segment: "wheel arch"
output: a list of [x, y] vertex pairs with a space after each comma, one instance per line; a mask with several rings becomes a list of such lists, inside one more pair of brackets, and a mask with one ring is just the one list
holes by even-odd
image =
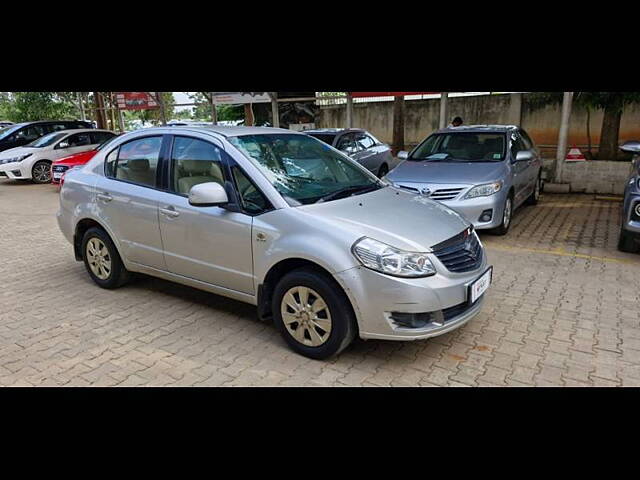
[[82, 240], [85, 234], [89, 229], [94, 227], [99, 228], [105, 232], [109, 237], [118, 251], [118, 253], [122, 259], [122, 255], [119, 246], [113, 235], [109, 231], [106, 227], [96, 220], [89, 217], [85, 217], [77, 222], [74, 230], [73, 243], [75, 259], [78, 261], [84, 261], [82, 249]]
[[275, 287], [281, 278], [291, 271], [303, 268], [313, 270], [333, 280], [349, 301], [354, 312], [356, 311], [351, 298], [347, 293], [341, 283], [336, 279], [332, 273], [320, 264], [308, 259], [296, 257], [281, 260], [270, 267], [266, 274], [262, 283], [257, 287], [257, 305], [259, 318], [264, 321], [272, 319], [271, 304]]

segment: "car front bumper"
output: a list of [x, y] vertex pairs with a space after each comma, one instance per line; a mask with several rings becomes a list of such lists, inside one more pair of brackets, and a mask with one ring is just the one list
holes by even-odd
[[[469, 286], [488, 270], [486, 255], [480, 267], [474, 271], [456, 274], [449, 272], [445, 275], [439, 272], [429, 277], [416, 279], [400, 278], [382, 274], [364, 267], [355, 267], [335, 275], [352, 302], [358, 321], [360, 338], [368, 339], [401, 340], [407, 341], [424, 339], [444, 334], [465, 324], [481, 311], [487, 291], [473, 304], [469, 303]], [[445, 319], [441, 318], [417, 329], [399, 325], [392, 316], [399, 314], [420, 314], [433, 313], [437, 315], [443, 311], [454, 312]], [[444, 268], [434, 262], [438, 270]]]
[[[447, 189], [458, 188], [462, 190], [454, 199], [448, 200], [444, 200], [429, 196], [429, 198], [442, 204], [452, 209], [461, 215], [478, 230], [492, 229], [498, 227], [502, 224], [502, 219], [504, 211], [504, 207], [507, 196], [508, 190], [504, 188], [499, 192], [490, 196], [478, 197], [470, 199], [462, 199], [474, 185], [454, 184], [442, 184], [420, 183], [397, 181], [393, 181], [397, 187], [408, 189], [415, 192], [419, 192], [426, 188], [430, 189], [433, 192], [441, 191], [441, 189]], [[491, 211], [491, 219], [487, 221], [481, 219], [484, 213]]]
[[31, 177], [25, 175], [24, 168], [21, 168], [21, 162], [17, 162], [15, 163], [11, 163], [0, 165], [0, 179], [26, 179]]
[[640, 237], [640, 216], [636, 213], [636, 209], [640, 204], [640, 194], [631, 194], [624, 200], [623, 215], [623, 224], [622, 222], [623, 229]]

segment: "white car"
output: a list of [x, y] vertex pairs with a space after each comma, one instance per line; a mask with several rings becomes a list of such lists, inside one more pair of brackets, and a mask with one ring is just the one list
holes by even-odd
[[6, 150], [0, 153], [0, 178], [31, 180], [35, 183], [49, 183], [51, 179], [51, 163], [64, 157], [93, 149], [117, 134], [108, 130], [88, 129], [75, 129], [73, 130], [64, 130], [51, 133], [40, 138], [27, 145]]

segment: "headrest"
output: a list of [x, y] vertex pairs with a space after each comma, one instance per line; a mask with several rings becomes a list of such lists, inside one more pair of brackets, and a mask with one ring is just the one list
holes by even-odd
[[183, 169], [187, 172], [193, 175], [204, 175], [209, 173], [212, 166], [212, 162], [208, 161], [190, 160], [183, 160], [180, 162]]
[[149, 160], [147, 159], [130, 159], [127, 164], [128, 168], [132, 171], [137, 171], [139, 172], [148, 171], [150, 167]]

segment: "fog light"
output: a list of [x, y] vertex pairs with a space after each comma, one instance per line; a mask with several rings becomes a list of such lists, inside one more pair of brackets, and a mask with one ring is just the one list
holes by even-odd
[[640, 218], [640, 202], [636, 204], [634, 211], [636, 218], [637, 216], [639, 220]]
[[479, 219], [480, 222], [488, 222], [492, 220], [493, 212], [492, 208], [487, 210], [483, 211]]
[[14, 176], [22, 176], [20, 170], [15, 170], [11, 172]]
[[391, 312], [391, 318], [397, 326], [407, 328], [421, 328], [425, 326], [433, 320], [432, 312], [420, 313], [413, 313], [395, 312]]

